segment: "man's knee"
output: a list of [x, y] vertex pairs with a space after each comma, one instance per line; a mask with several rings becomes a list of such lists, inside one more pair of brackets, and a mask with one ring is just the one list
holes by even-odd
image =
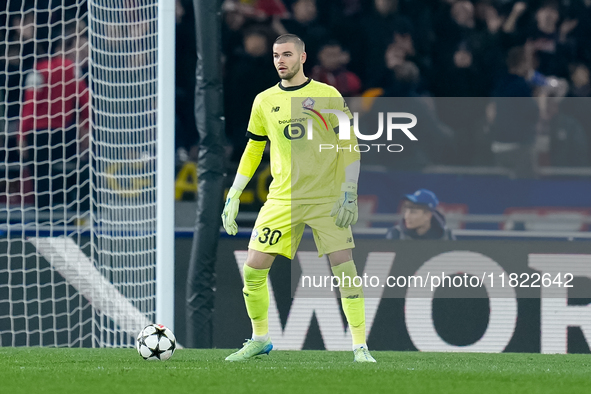
[[254, 269], [269, 269], [272, 265], [277, 254], [271, 254], [258, 251], [249, 248], [246, 263], [244, 264]]
[[352, 255], [352, 249], [346, 249], [342, 250], [329, 253], [328, 255], [331, 266], [336, 266], [352, 260], [353, 260]]

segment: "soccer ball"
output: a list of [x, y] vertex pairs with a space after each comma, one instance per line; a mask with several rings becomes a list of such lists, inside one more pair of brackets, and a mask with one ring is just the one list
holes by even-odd
[[150, 324], [143, 329], [138, 335], [136, 343], [136, 348], [141, 357], [142, 357], [146, 360], [168, 360], [173, 354], [176, 347], [176, 339], [172, 331], [163, 325], [159, 324]]

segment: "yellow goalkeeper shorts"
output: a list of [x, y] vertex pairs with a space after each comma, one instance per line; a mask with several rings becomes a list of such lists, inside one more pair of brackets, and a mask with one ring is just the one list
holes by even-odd
[[334, 203], [297, 205], [278, 205], [266, 202], [260, 211], [254, 226], [248, 248], [270, 254], [280, 254], [290, 259], [294, 257], [302, 237], [306, 225], [312, 228], [314, 240], [317, 247], [319, 256], [341, 250], [355, 248], [351, 228], [340, 228], [336, 226], [334, 217], [329, 216]]

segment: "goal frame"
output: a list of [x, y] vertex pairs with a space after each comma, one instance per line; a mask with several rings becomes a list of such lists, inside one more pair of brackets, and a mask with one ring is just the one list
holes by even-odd
[[174, 331], [174, 281], [175, 269], [174, 236], [174, 203], [175, 117], [175, 30], [176, 26], [175, 13], [176, 0], [158, 0], [158, 64], [157, 83], [158, 95], [157, 118], [157, 220], [156, 259], [156, 323], [162, 324]]

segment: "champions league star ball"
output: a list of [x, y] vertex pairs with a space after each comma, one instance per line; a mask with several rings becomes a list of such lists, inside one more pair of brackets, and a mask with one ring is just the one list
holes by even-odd
[[163, 325], [159, 324], [150, 324], [143, 329], [138, 335], [136, 343], [136, 348], [141, 357], [142, 357], [146, 360], [159, 360], [163, 361], [169, 359], [173, 354], [176, 347], [176, 339], [172, 331]]

